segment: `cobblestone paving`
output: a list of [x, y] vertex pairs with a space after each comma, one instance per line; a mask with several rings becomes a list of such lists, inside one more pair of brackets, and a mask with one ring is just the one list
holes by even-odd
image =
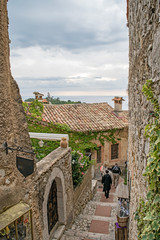
[[[115, 240], [115, 229], [116, 215], [117, 201], [114, 189], [113, 188], [109, 196], [114, 195], [113, 202], [102, 202], [100, 201], [103, 193], [101, 187], [100, 189], [101, 185], [100, 181], [98, 181], [98, 190], [97, 192], [91, 201], [89, 201], [82, 213], [78, 215], [71, 227], [71, 228], [65, 231], [61, 239], [62, 240]], [[90, 232], [90, 227], [93, 219], [95, 221], [100, 221], [109, 222], [109, 229], [108, 227], [109, 233], [107, 234], [97, 233]], [[111, 208], [111, 215], [110, 217], [98, 216], [95, 215], [96, 207], [98, 206], [110, 206]]]

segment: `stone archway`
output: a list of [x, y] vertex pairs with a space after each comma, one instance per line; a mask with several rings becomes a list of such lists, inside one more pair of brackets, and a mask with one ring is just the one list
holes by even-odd
[[44, 194], [43, 209], [43, 222], [44, 226], [43, 233], [43, 239], [45, 240], [49, 240], [50, 235], [52, 234], [52, 230], [48, 228], [48, 221], [47, 206], [50, 192], [54, 182], [55, 182], [57, 191], [56, 198], [57, 196], [57, 206], [58, 220], [57, 218], [58, 223], [62, 224], [66, 224], [66, 203], [65, 190], [64, 177], [62, 171], [58, 168], [57, 167], [53, 169], [49, 178], [46, 185]]

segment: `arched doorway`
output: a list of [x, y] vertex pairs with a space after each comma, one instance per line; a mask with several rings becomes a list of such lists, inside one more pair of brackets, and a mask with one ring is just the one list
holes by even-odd
[[54, 232], [58, 226], [58, 224], [65, 225], [66, 223], [66, 203], [65, 190], [64, 177], [63, 173], [59, 168], [55, 167], [52, 171], [48, 179], [47, 178], [47, 183], [45, 188], [43, 206], [43, 223], [44, 227], [43, 232], [43, 240], [49, 240]]
[[48, 223], [48, 227], [49, 235], [51, 231], [54, 227], [58, 221], [58, 215], [57, 198], [57, 188], [56, 181], [54, 180], [51, 187], [48, 198], [47, 207], [47, 213]]

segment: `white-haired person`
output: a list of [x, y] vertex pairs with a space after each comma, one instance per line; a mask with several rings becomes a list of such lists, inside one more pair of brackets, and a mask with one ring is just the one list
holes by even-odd
[[116, 188], [118, 184], [119, 180], [119, 175], [121, 174], [121, 170], [117, 163], [114, 163], [116, 164], [112, 167], [113, 179], [113, 184], [115, 187]]

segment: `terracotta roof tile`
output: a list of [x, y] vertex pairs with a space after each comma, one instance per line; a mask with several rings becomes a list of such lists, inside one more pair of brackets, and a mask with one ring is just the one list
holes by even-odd
[[80, 131], [84, 132], [91, 131], [103, 131], [115, 128], [119, 129], [123, 128], [127, 125], [113, 113], [113, 108], [109, 105], [106, 103], [95, 103], [93, 104], [74, 104], [52, 105], [44, 105], [43, 121], [51, 122], [56, 123], [66, 124], [74, 131]]

